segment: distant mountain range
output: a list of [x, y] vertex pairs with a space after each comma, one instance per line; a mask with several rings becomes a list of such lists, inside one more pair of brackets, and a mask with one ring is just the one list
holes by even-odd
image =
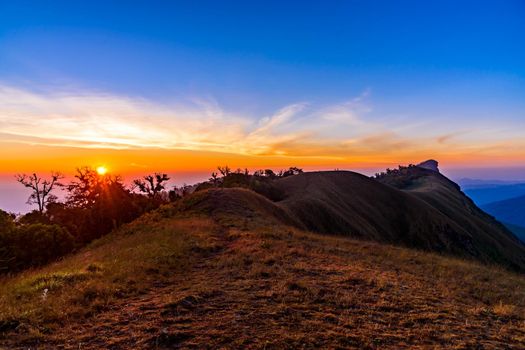
[[464, 193], [472, 199], [478, 206], [504, 224], [510, 230], [525, 243], [525, 183], [521, 182], [512, 182], [492, 180], [460, 179], [458, 182], [461, 186]]
[[525, 227], [525, 195], [517, 197], [500, 201], [493, 202], [482, 206], [484, 210], [499, 219], [500, 221], [514, 225]]
[[454, 181], [464, 189], [483, 188], [487, 188], [499, 186], [512, 185], [521, 184], [525, 184], [525, 179], [521, 181], [496, 180], [475, 179], [468, 178], [462, 178]]
[[477, 205], [483, 206], [491, 203], [505, 200], [525, 195], [525, 183], [520, 183], [516, 184], [506, 184], [502, 185], [496, 184], [487, 184], [468, 187], [462, 186], [463, 190]]

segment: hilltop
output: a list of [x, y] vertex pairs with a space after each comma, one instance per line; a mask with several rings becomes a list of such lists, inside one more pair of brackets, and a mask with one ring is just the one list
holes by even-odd
[[401, 348], [406, 347], [471, 348], [521, 348], [525, 342], [525, 277], [508, 269], [520, 270], [523, 266], [523, 245], [499, 223], [476, 207], [455, 184], [436, 171], [409, 166], [372, 179], [356, 173], [342, 171], [303, 173], [257, 184], [258, 193], [246, 188], [206, 188], [146, 214], [58, 262], [2, 278], [0, 282], [0, 345], [10, 349], [65, 349], [236, 348]]
[[418, 167], [412, 167], [403, 169], [403, 173], [393, 173], [377, 179], [371, 179], [356, 173], [343, 171], [306, 173], [277, 180], [272, 185], [281, 192], [282, 199], [275, 204], [284, 209], [306, 229], [316, 232], [347, 235], [353, 237], [473, 258], [488, 263], [499, 263], [514, 269], [523, 270], [525, 266], [525, 246], [501, 224], [478, 208], [471, 200], [462, 193], [457, 185], [439, 173], [434, 171]]

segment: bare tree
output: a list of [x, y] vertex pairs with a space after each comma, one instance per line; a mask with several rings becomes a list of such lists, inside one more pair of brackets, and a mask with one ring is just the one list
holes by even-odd
[[226, 177], [230, 175], [231, 174], [231, 170], [228, 165], [224, 166], [218, 166], [217, 168], [220, 173], [223, 176], [221, 177]]
[[152, 198], [157, 198], [160, 193], [165, 189], [165, 183], [170, 179], [167, 174], [155, 173], [156, 174], [144, 176], [143, 178], [134, 180], [133, 183], [136, 188], [141, 192], [146, 194]]
[[211, 176], [208, 181], [213, 184], [214, 187], [217, 187], [218, 185], [218, 174], [216, 172], [212, 172]]
[[31, 188], [32, 192], [27, 201], [29, 205], [37, 204], [39, 213], [43, 213], [48, 203], [55, 202], [57, 197], [51, 192], [58, 187], [62, 187], [63, 185], [60, 181], [65, 177], [57, 172], [52, 172], [50, 179], [45, 179], [39, 176], [35, 172], [31, 175], [21, 174], [16, 175], [16, 180], [27, 188]]

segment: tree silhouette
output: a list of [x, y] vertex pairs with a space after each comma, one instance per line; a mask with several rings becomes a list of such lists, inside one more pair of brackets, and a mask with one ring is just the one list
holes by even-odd
[[47, 204], [56, 201], [57, 197], [52, 192], [55, 188], [64, 186], [59, 181], [65, 177], [63, 175], [57, 172], [53, 172], [50, 179], [45, 179], [39, 176], [35, 172], [31, 175], [23, 174], [16, 175], [16, 180], [27, 188], [31, 188], [32, 192], [26, 202], [31, 205], [37, 204], [38, 210], [41, 214], [43, 213]]
[[147, 194], [147, 196], [153, 198], [157, 198], [162, 191], [165, 190], [165, 183], [170, 179], [167, 174], [159, 173], [154, 173], [156, 174], [144, 176], [143, 178], [134, 180], [133, 183], [138, 190], [143, 193]]
[[303, 170], [299, 168], [295, 167], [290, 167], [288, 170], [280, 172], [279, 177], [286, 177], [296, 175], [303, 173]]
[[99, 196], [100, 196], [103, 185], [103, 179], [95, 170], [89, 167], [81, 167], [77, 169], [77, 173], [74, 180], [66, 187], [69, 194], [66, 202], [71, 206], [83, 208], [89, 207], [94, 204]]
[[231, 174], [231, 170], [228, 165], [224, 166], [218, 166], [217, 168], [220, 173], [223, 176], [221, 177], [226, 177]]
[[216, 172], [212, 172], [211, 176], [208, 181], [213, 184], [214, 187], [217, 187], [219, 181], [218, 180], [218, 174]]
[[267, 177], [272, 179], [277, 177], [277, 175], [273, 170], [269, 169], [265, 169], [264, 171], [264, 175]]

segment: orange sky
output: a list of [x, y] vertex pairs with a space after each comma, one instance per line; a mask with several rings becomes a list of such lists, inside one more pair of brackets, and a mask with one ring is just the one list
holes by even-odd
[[310, 169], [328, 169], [339, 168], [343, 169], [384, 168], [402, 164], [415, 163], [430, 158], [437, 158], [441, 164], [450, 168], [461, 167], [510, 166], [521, 163], [525, 160], [518, 149], [514, 154], [509, 153], [504, 156], [488, 152], [459, 153], [432, 151], [425, 149], [418, 151], [410, 149], [384, 153], [363, 152], [355, 155], [348, 154], [322, 155], [317, 157], [305, 156], [243, 155], [228, 153], [182, 150], [170, 150], [155, 148], [146, 149], [140, 148], [118, 150], [112, 149], [33, 145], [18, 143], [1, 142], [0, 153], [0, 174], [7, 175], [18, 173], [59, 171], [70, 175], [76, 167], [85, 166], [96, 167], [102, 165], [107, 166], [110, 172], [128, 176], [133, 176], [158, 171], [173, 173], [180, 172], [200, 172], [213, 171], [217, 165], [228, 165], [233, 168], [246, 167], [250, 169], [267, 168], [279, 169], [291, 166], [298, 166]]
[[196, 103], [182, 103], [164, 104], [144, 99], [91, 91], [38, 92], [0, 84], [0, 175], [10, 175], [21, 172], [45, 172], [53, 170], [71, 174], [76, 167], [105, 165], [112, 172], [126, 176], [156, 171], [173, 172], [194, 172], [213, 171], [217, 165], [254, 169], [263, 168], [277, 169], [296, 166], [312, 169], [377, 169], [418, 162], [431, 158], [437, 159], [444, 167], [490, 167], [517, 166], [525, 164], [525, 140], [522, 136], [525, 121], [510, 123], [498, 118], [482, 119], [474, 122], [457, 118], [408, 118], [401, 116], [378, 117], [370, 115], [372, 108], [368, 89], [348, 100], [333, 104], [317, 106], [304, 102], [288, 104], [268, 115], [251, 115], [225, 110], [213, 100], [200, 100]]
[[306, 170], [331, 170], [337, 168], [344, 170], [351, 170], [370, 175], [377, 171], [400, 164], [416, 163], [431, 158], [439, 160], [441, 170], [448, 176], [454, 179], [465, 177], [491, 179], [514, 180], [523, 180], [525, 173], [521, 167], [525, 160], [520, 142], [501, 143], [497, 145], [479, 144], [448, 146], [432, 140], [416, 143], [401, 139], [375, 138], [364, 140], [353, 145], [332, 143], [328, 140], [326, 146], [319, 142], [293, 142], [289, 144], [272, 145], [278, 152], [287, 152], [286, 156], [271, 154], [241, 154], [195, 150], [186, 150], [130, 147], [126, 149], [102, 148], [71, 146], [47, 145], [36, 139], [31, 140], [5, 141], [0, 136], [0, 208], [14, 212], [23, 212], [31, 208], [25, 204], [28, 194], [26, 189], [16, 183], [13, 174], [35, 172], [45, 177], [52, 171], [60, 171], [68, 177], [74, 173], [76, 167], [85, 166], [96, 167], [105, 166], [111, 174], [121, 175], [127, 184], [134, 178], [154, 172], [164, 172], [170, 175], [170, 185], [192, 184], [206, 180], [218, 165], [228, 165], [233, 169], [246, 167], [251, 170], [270, 168], [277, 170], [296, 165]]

